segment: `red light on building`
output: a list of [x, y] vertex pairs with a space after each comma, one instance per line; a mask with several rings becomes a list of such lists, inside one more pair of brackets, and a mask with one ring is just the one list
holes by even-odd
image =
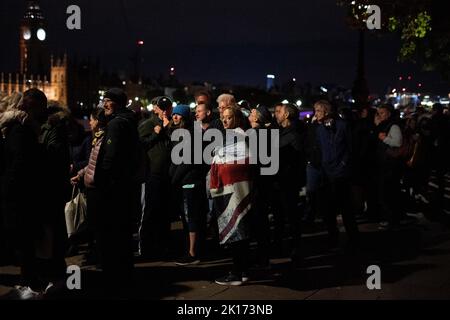
[[421, 87], [423, 85], [420, 83], [419, 82], [418, 87]]
[[138, 45], [144, 45], [144, 41], [140, 40], [139, 42], [138, 40]]
[[408, 80], [411, 80], [413, 78], [410, 76], [408, 76]]
[[399, 80], [401, 81], [403, 79], [400, 75]]

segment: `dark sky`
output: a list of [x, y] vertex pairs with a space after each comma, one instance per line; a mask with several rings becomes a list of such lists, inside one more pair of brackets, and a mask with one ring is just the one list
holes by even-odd
[[[41, 5], [48, 24], [48, 41], [51, 50], [84, 56], [99, 57], [104, 69], [126, 72], [131, 68], [130, 58], [133, 54], [137, 39], [145, 40], [143, 51], [144, 60], [143, 70], [146, 75], [153, 76], [167, 72], [171, 64], [176, 67], [178, 77], [185, 81], [199, 81], [230, 82], [239, 84], [264, 85], [266, 73], [274, 73], [279, 82], [295, 77], [298, 82], [333, 83], [350, 87], [356, 72], [357, 33], [349, 29], [344, 22], [345, 12], [332, 0], [303, 1], [297, 0], [278, 0], [272, 1], [250, 0], [230, 0], [224, 1], [202, 0], [167, 0], [163, 1], [137, 0], [40, 0]], [[421, 72], [414, 66], [397, 63], [398, 37], [391, 35], [381, 37], [370, 35], [367, 40], [366, 72], [371, 92], [381, 93], [386, 86], [395, 83], [399, 75], [410, 73], [419, 81], [424, 82], [424, 89], [441, 89], [440, 78], [437, 74]], [[11, 71], [18, 70], [18, 31], [25, 4], [23, 0], [0, 0], [0, 70]], [[82, 12], [82, 31], [69, 31], [66, 27], [66, 7], [72, 4], [80, 5]]]

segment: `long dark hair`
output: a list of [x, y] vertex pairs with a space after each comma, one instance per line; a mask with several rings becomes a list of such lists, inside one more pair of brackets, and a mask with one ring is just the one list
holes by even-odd
[[97, 107], [93, 109], [93, 110], [91, 113], [91, 117], [99, 122], [98, 123], [99, 128], [103, 129], [106, 127], [107, 123], [107, 118], [105, 114], [105, 110], [103, 108]]

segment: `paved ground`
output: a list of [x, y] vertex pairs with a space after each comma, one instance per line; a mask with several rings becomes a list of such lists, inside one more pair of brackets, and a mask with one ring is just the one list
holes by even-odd
[[[275, 258], [271, 260], [272, 270], [251, 273], [251, 280], [247, 285], [239, 287], [225, 287], [214, 284], [213, 280], [228, 271], [231, 262], [225, 255], [209, 258], [198, 265], [190, 267], [177, 267], [170, 261], [136, 262], [136, 290], [125, 296], [149, 299], [218, 299], [222, 300], [235, 299], [262, 300], [333, 299], [450, 299], [450, 230], [439, 223], [429, 222], [420, 214], [396, 231], [379, 231], [376, 224], [365, 223], [359, 224], [362, 231], [362, 250], [358, 255], [347, 254], [345, 250], [328, 251], [322, 246], [325, 234], [311, 232], [305, 235], [305, 259], [301, 265], [294, 266], [288, 258]], [[82, 290], [62, 293], [56, 299], [100, 298], [104, 295], [95, 290], [100, 272], [93, 266], [82, 267]], [[0, 267], [0, 297], [6, 295], [17, 280], [19, 271], [16, 266]], [[369, 290], [366, 285], [366, 281], [369, 276], [366, 272], [367, 267], [374, 264], [381, 267], [381, 290]], [[83, 259], [81, 255], [66, 259], [69, 264], [80, 264]]]
[[[425, 216], [421, 213], [409, 214], [408, 218], [397, 231], [380, 231], [377, 224], [360, 221], [361, 239], [361, 249], [358, 254], [351, 254], [342, 248], [331, 252], [325, 248], [326, 236], [320, 223], [305, 230], [303, 251], [305, 258], [301, 264], [295, 265], [281, 252], [274, 252], [271, 262], [272, 268], [267, 271], [255, 271], [250, 273], [251, 281], [243, 287], [225, 287], [214, 284], [214, 279], [228, 273], [231, 263], [226, 252], [207, 257], [199, 265], [188, 267], [176, 267], [172, 261], [136, 261], [136, 287], [130, 292], [125, 293], [120, 297], [165, 300], [201, 299], [295, 300], [314, 299], [450, 299], [450, 211], [445, 209], [443, 215], [436, 219], [436, 215], [430, 212]], [[54, 299], [92, 299], [117, 296], [118, 292], [102, 292], [98, 290], [100, 272], [93, 266], [82, 267], [82, 290], [66, 291], [52, 297]], [[19, 268], [12, 266], [1, 266], [0, 271], [0, 299], [5, 298], [19, 279]], [[381, 290], [369, 290], [365, 284], [369, 276], [366, 271], [369, 265], [378, 265], [381, 269]], [[450, 175], [446, 175], [445, 208], [450, 209]], [[67, 263], [79, 265], [83, 262], [83, 256], [79, 255], [67, 259]], [[179, 228], [173, 225], [175, 244], [181, 243]], [[403, 208], [407, 212], [421, 211], [419, 204]], [[429, 184], [430, 188], [437, 188], [432, 178]], [[341, 240], [345, 240], [344, 230], [341, 230]]]

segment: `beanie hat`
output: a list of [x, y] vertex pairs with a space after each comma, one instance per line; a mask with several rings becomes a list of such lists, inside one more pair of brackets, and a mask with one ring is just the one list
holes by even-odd
[[156, 104], [160, 109], [164, 111], [169, 110], [172, 106], [173, 103], [171, 99], [165, 96], [162, 96], [157, 99]]
[[257, 112], [259, 116], [259, 121], [263, 124], [267, 124], [272, 122], [272, 115], [266, 106], [262, 105], [259, 105], [255, 108], [254, 108]]
[[128, 101], [127, 96], [123, 90], [119, 88], [112, 88], [106, 92], [104, 96], [105, 98], [109, 99], [114, 102], [120, 107], [126, 107]]
[[172, 112], [172, 115], [176, 114], [181, 115], [184, 119], [188, 119], [190, 116], [191, 110], [190, 112], [190, 107], [186, 105], [178, 105], [176, 106], [175, 106]]

